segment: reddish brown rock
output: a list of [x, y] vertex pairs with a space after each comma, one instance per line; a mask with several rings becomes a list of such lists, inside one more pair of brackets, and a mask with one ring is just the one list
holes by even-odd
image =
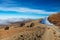
[[55, 13], [57, 14], [53, 14], [48, 17], [49, 22], [50, 22], [57, 26], [60, 26], [60, 13]]

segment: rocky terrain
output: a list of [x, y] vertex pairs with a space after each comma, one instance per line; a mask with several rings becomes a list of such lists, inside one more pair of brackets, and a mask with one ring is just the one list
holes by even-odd
[[[0, 25], [0, 40], [60, 40], [60, 29], [58, 28], [60, 24], [58, 23], [58, 21], [60, 21], [59, 17], [58, 18], [59, 14], [53, 14], [53, 15], [49, 16], [49, 18], [48, 18], [49, 22], [53, 23], [54, 25], [50, 25], [50, 26], [41, 23], [41, 21], [42, 19], [38, 19], [38, 20], [29, 20], [29, 21], [22, 21], [22, 22], [12, 22], [12, 23], [10, 23], [9, 25]], [[56, 17], [55, 15], [57, 15]], [[59, 20], [57, 21], [57, 20]], [[54, 17], [54, 18], [53, 17]], [[56, 22], [57, 22], [57, 23]], [[58, 24], [58, 25], [57, 24]], [[57, 25], [57, 26], [56, 26]]]
[[[43, 35], [43, 34], [47, 28], [45, 26], [47, 25], [41, 24], [40, 25], [40, 20], [34, 20], [24, 23], [21, 22], [19, 23], [20, 22], [12, 23], [9, 25], [3, 25], [3, 26], [0, 30], [0, 40], [40, 40], [41, 39], [41, 35]], [[5, 26], [5, 27], [4, 28], [4, 26]]]

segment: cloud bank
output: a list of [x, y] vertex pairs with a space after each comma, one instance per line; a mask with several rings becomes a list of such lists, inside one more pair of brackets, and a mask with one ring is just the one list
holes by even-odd
[[0, 10], [3, 11], [11, 11], [22, 12], [26, 13], [27, 12], [40, 14], [52, 14], [57, 12], [49, 12], [44, 10], [32, 9], [28, 8], [16, 7], [15, 8], [13, 7], [7, 8], [9, 7], [0, 7]]
[[[11, 8], [5, 7], [0, 7], [0, 11], [12, 11], [25, 13], [28, 14], [26, 13], [30, 13], [35, 14], [33, 13], [38, 14], [46, 14], [44, 15], [48, 14], [52, 14], [57, 12], [50, 12], [43, 10], [33, 9], [27, 8], [17, 7], [13, 8], [9, 7]], [[42, 15], [43, 16], [25, 16], [21, 15], [23, 16], [17, 16], [19, 17], [14, 16], [9, 18], [9, 15], [7, 19], [7, 16], [5, 20], [5, 17], [1, 18], [0, 19], [0, 24], [8, 24], [8, 22], [15, 22], [23, 20], [23, 19], [20, 18], [30, 18], [31, 19], [42, 18], [47, 17]], [[14, 18], [15, 17], [17, 18]]]

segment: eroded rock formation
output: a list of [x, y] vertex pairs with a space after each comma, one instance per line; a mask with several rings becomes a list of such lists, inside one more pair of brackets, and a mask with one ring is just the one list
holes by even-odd
[[48, 17], [49, 22], [50, 22], [57, 26], [60, 26], [60, 13], [55, 13], [57, 14], [53, 14]]

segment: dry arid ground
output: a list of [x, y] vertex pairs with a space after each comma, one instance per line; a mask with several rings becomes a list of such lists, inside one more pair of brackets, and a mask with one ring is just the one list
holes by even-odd
[[[12, 24], [8, 25], [7, 26], [0, 29], [0, 40], [41, 40], [41, 38], [47, 28], [45, 27], [46, 25], [38, 23], [41, 21], [39, 20], [33, 20], [31, 21], [24, 24], [26, 25], [20, 24], [18, 24], [18, 25], [14, 23], [12, 26]], [[23, 25], [24, 26], [19, 26], [19, 25]], [[11, 27], [10, 28], [10, 26], [11, 26]]]
[[[0, 25], [0, 40], [60, 40], [60, 29], [57, 28], [59, 25], [58, 26], [54, 26], [56, 24], [48, 26], [48, 25], [42, 24], [40, 23], [42, 19], [38, 19], [38, 20], [32, 20], [27, 22], [15, 22], [15, 23], [12, 23], [8, 25]], [[52, 17], [49, 17], [49, 21], [51, 21], [51, 22], [54, 23], [54, 21], [52, 22], [51, 20], [53, 19]], [[54, 20], [56, 20], [54, 19]], [[55, 17], [55, 16], [54, 16]], [[52, 18], [52, 19], [51, 18]], [[60, 19], [59, 20], [60, 20]]]

